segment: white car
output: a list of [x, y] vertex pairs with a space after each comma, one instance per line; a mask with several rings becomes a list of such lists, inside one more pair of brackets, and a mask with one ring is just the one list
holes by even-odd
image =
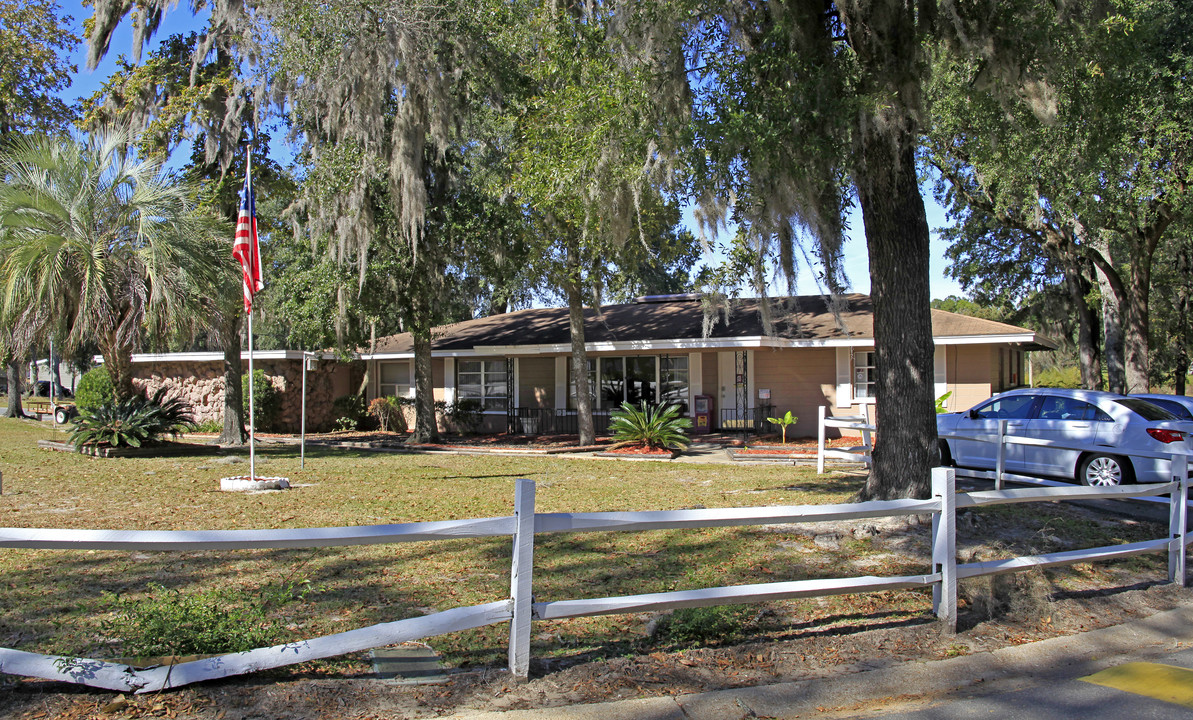
[[1168, 411], [1140, 398], [1105, 392], [1046, 388], [1009, 390], [964, 412], [937, 415], [943, 462], [961, 467], [994, 470], [997, 458], [997, 435], [1000, 420], [1007, 420], [1007, 435], [1048, 440], [1078, 449], [1006, 443], [1004, 465], [1005, 472], [1076, 480], [1086, 485], [1109, 486], [1132, 482], [1167, 482], [1171, 477], [1170, 460], [1132, 456], [1132, 452], [1193, 455], [1193, 422], [1181, 421]]

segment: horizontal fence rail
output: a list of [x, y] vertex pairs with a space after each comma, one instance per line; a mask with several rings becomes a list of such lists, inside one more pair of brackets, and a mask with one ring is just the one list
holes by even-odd
[[[932, 587], [934, 612], [948, 630], [956, 629], [958, 579], [1132, 556], [1152, 552], [1168, 552], [1168, 580], [1184, 585], [1187, 544], [1188, 457], [1173, 457], [1173, 480], [1167, 483], [1127, 487], [1097, 488], [1078, 487], [1001, 490], [956, 494], [952, 468], [933, 469], [931, 498], [841, 504], [633, 512], [535, 513], [535, 483], [529, 480], [516, 481], [513, 516], [480, 519], [368, 526], [271, 530], [162, 531], [73, 530], [0, 528], [0, 547], [29, 549], [112, 550], [202, 550], [303, 548], [507, 536], [512, 539], [510, 597], [475, 606], [466, 606], [276, 646], [140, 670], [110, 661], [44, 655], [0, 647], [0, 672], [83, 684], [125, 692], [144, 693], [502, 623], [509, 623], [509, 669], [516, 677], [528, 676], [532, 621], [927, 587]], [[534, 601], [533, 592], [535, 534], [611, 531], [626, 532], [803, 523], [930, 514], [932, 518], [930, 573], [888, 577], [871, 576], [783, 581], [624, 596]], [[1163, 538], [1121, 545], [963, 564], [956, 563], [956, 510], [1037, 501], [1140, 498], [1166, 496], [1170, 505], [1169, 533]]]

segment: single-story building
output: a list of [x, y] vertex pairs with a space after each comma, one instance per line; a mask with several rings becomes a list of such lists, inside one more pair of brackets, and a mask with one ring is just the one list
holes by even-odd
[[[771, 299], [772, 333], [764, 333], [757, 300], [737, 300], [731, 313], [707, 319], [699, 294], [641, 297], [635, 302], [585, 310], [589, 386], [599, 431], [607, 422], [608, 412], [624, 402], [679, 403], [693, 419], [694, 430], [759, 429], [766, 417], [792, 412], [800, 421], [787, 432], [794, 437], [816, 435], [817, 406], [825, 406], [832, 415], [859, 414], [859, 406], [874, 403], [873, 305], [868, 295], [853, 294], [840, 297], [835, 308], [824, 295]], [[484, 407], [486, 432], [575, 432], [575, 391], [570, 382], [571, 349], [567, 308], [541, 308], [470, 320], [438, 328], [432, 338], [432, 372], [436, 401], [474, 400]], [[1025, 351], [1053, 349], [1055, 345], [1028, 329], [933, 309], [936, 397], [952, 392], [946, 403], [951, 408], [964, 408], [1001, 391], [1025, 384]], [[368, 366], [368, 397], [413, 395], [413, 344], [409, 333], [379, 339], [371, 351], [360, 355]], [[696, 410], [709, 409], [708, 426], [697, 426]]]
[[[699, 294], [648, 297], [585, 311], [589, 385], [598, 432], [607, 426], [609, 411], [624, 402], [679, 403], [693, 420], [694, 432], [763, 429], [765, 418], [790, 411], [800, 419], [788, 436], [815, 436], [818, 406], [832, 415], [855, 415], [874, 400], [873, 307], [868, 295], [844, 295], [835, 305], [822, 295], [771, 299], [772, 333], [764, 332], [757, 299], [736, 300], [731, 313], [707, 317]], [[469, 400], [483, 408], [482, 432], [576, 433], [575, 391], [570, 382], [571, 351], [568, 308], [534, 308], [437, 327], [432, 337], [432, 371], [435, 400], [449, 404]], [[948, 408], [966, 408], [998, 392], [1025, 384], [1025, 351], [1054, 349], [1054, 344], [1029, 329], [933, 309], [936, 397], [949, 393]], [[333, 400], [364, 388], [368, 400], [381, 396], [414, 397], [413, 342], [409, 333], [382, 338], [352, 361], [344, 363], [325, 353], [307, 367], [307, 429], [327, 429], [334, 423]], [[201, 421], [221, 419], [223, 398], [222, 353], [174, 353], [134, 356], [135, 383], [151, 392], [165, 383], [179, 387]], [[301, 415], [302, 351], [257, 351], [255, 361], [283, 396], [280, 430], [298, 431]]]

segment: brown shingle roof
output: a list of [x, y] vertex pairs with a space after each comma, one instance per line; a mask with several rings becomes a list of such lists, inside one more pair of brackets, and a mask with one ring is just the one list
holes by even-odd
[[[652, 341], [697, 341], [703, 338], [705, 316], [701, 301], [689, 299], [602, 306], [600, 313], [593, 309], [585, 309], [586, 343], [626, 343]], [[537, 308], [470, 320], [436, 328], [433, 334], [433, 350], [438, 352], [470, 350], [477, 347], [564, 345], [570, 344], [568, 308]], [[773, 337], [795, 341], [855, 338], [864, 341], [873, 338], [873, 308], [870, 296], [852, 293], [841, 297], [839, 311], [834, 314], [825, 296], [802, 296], [772, 299]], [[932, 309], [933, 334], [938, 338], [1012, 335], [1035, 337], [1031, 330], [996, 322]], [[759, 337], [765, 335], [756, 299], [735, 300], [728, 324], [720, 313], [707, 338], [722, 339]], [[405, 354], [413, 351], [409, 332], [378, 339], [374, 354]], [[1040, 348], [1052, 346], [1050, 341], [1040, 338]]]

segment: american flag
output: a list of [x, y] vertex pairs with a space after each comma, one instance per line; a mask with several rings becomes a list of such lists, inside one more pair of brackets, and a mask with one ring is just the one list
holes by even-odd
[[257, 229], [257, 221], [250, 173], [246, 170], [246, 179], [241, 195], [241, 201], [233, 247], [233, 256], [240, 263], [243, 273], [243, 296], [246, 313], [251, 313], [253, 295], [265, 288], [262, 279], [260, 254]]

